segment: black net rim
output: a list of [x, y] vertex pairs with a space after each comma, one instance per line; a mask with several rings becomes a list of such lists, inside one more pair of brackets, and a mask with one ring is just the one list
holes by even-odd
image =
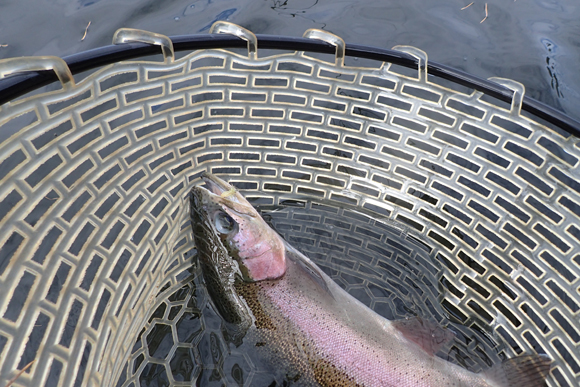
[[[120, 61], [140, 58], [161, 53], [161, 46], [142, 43], [124, 43], [122, 44], [105, 46], [71, 55], [63, 58], [73, 75], [114, 63]], [[499, 84], [435, 62], [429, 61], [427, 65], [428, 74], [478, 91], [507, 103], [512, 103], [513, 91]], [[14, 75], [0, 80], [0, 106], [25, 94], [59, 80], [53, 71], [40, 71]], [[220, 34], [197, 34], [193, 35], [182, 35], [169, 37], [176, 52], [206, 49], [220, 49], [247, 48], [247, 42], [235, 36]], [[258, 48], [291, 51], [301, 51], [314, 53], [335, 54], [336, 47], [323, 41], [305, 38], [257, 34]], [[522, 110], [562, 129], [573, 136], [580, 137], [580, 122], [560, 111], [528, 96], [523, 97]], [[356, 44], [346, 44], [345, 56], [354, 57], [392, 63], [405, 67], [417, 69], [419, 64], [417, 58], [404, 52]]]

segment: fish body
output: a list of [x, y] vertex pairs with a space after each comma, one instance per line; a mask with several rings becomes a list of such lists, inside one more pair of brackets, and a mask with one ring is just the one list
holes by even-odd
[[250, 343], [273, 364], [272, 369], [291, 384], [308, 386], [425, 387], [531, 387], [542, 386], [551, 361], [544, 356], [530, 355], [510, 359], [483, 373], [474, 373], [433, 355], [454, 336], [450, 331], [416, 318], [400, 321], [390, 321], [380, 316], [343, 290], [309, 259], [287, 243], [267, 225], [252, 206], [226, 182], [207, 173], [203, 177], [207, 187], [193, 187], [191, 194], [191, 213], [196, 243], [205, 281], [214, 305], [225, 322], [224, 337], [235, 344]]

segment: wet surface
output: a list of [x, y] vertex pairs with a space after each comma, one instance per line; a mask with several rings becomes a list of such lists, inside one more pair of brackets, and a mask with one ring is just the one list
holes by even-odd
[[513, 79], [524, 84], [529, 95], [580, 120], [580, 114], [576, 108], [580, 103], [580, 73], [576, 70], [580, 58], [580, 4], [575, 0], [521, 0], [516, 2], [505, 0], [475, 1], [468, 7], [470, 0], [443, 0], [435, 2], [416, 0], [381, 1], [323, 0], [237, 0], [164, 0], [115, 1], [111, 0], [12, 0], [3, 3], [0, 15], [0, 58], [34, 55], [51, 55], [64, 56], [109, 44], [116, 29], [123, 27], [139, 28], [169, 35], [205, 33], [215, 20], [227, 20], [249, 29], [256, 33], [301, 36], [307, 28], [321, 28], [341, 36], [346, 42], [389, 48], [398, 45], [412, 45], [427, 52], [431, 60], [457, 68], [483, 78], [495, 76]]
[[[263, 210], [262, 215], [288, 242], [311, 258], [322, 270], [351, 295], [387, 319], [402, 321], [406, 318], [418, 316], [425, 321], [450, 328], [455, 336], [451, 342], [437, 352], [437, 356], [475, 372], [485, 370], [505, 357], [505, 342], [483, 321], [474, 317], [468, 324], [460, 323], [461, 317], [455, 316], [442, 300], [451, 291], [442, 272], [443, 262], [428, 252], [432, 249], [408, 233], [405, 227], [395, 223], [385, 223], [344, 209], [334, 222], [327, 213], [332, 207], [317, 209], [291, 206]], [[156, 307], [144, 328], [143, 339], [137, 340], [117, 385], [127, 387], [138, 381], [143, 386], [172, 386], [184, 382], [193, 382], [199, 386], [242, 386], [246, 385], [267, 386], [286, 385], [278, 379], [270, 361], [261, 356], [251, 341], [235, 346], [224, 339], [222, 320], [210, 302], [200, 269], [196, 266], [194, 279], [175, 291]], [[166, 313], [166, 301], [177, 311], [174, 317]]]

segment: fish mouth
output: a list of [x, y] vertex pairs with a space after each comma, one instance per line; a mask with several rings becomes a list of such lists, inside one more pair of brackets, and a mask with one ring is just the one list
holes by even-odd
[[203, 172], [201, 176], [202, 179], [205, 184], [205, 188], [212, 193], [220, 196], [225, 193], [234, 190], [233, 186], [223, 180], [212, 174], [207, 172]]
[[[212, 203], [223, 207], [224, 206], [233, 211], [239, 214], [246, 215], [252, 217], [258, 216], [257, 212], [236, 189], [235, 187], [216, 176], [208, 172], [202, 172], [201, 177], [205, 185], [205, 187], [198, 186], [193, 188], [193, 190], [201, 190], [205, 195], [199, 194], [206, 199], [205, 203]], [[197, 205], [199, 203], [193, 203]]]

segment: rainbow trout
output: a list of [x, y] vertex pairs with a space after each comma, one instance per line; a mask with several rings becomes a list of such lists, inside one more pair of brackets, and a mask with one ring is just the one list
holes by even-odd
[[271, 368], [280, 384], [305, 386], [460, 387], [542, 387], [552, 361], [544, 355], [526, 355], [509, 359], [482, 373], [474, 373], [438, 357], [433, 354], [454, 336], [450, 331], [415, 318], [399, 321], [386, 320], [344, 291], [310, 260], [285, 242], [260, 216], [241, 194], [226, 182], [210, 174], [203, 174], [206, 187], [194, 187], [190, 193], [192, 225], [203, 277], [214, 307], [223, 319], [223, 332], [227, 341], [236, 345], [248, 345], [273, 364]]

